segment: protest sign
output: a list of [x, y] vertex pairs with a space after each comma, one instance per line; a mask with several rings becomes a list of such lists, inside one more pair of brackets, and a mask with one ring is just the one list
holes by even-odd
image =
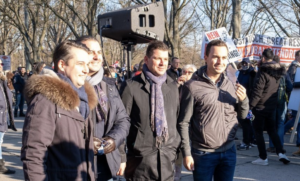
[[242, 56], [243, 57], [249, 57], [250, 60], [254, 60], [259, 61], [261, 56], [264, 49], [271, 48], [273, 51], [274, 55], [278, 55], [280, 58], [281, 63], [289, 64], [290, 63], [295, 59], [295, 52], [299, 50], [300, 50], [300, 37], [293, 37], [289, 38], [283, 37], [272, 37], [264, 35], [263, 35], [254, 34], [243, 37], [245, 38], [241, 38], [233, 40], [238, 50]]
[[227, 31], [224, 27], [217, 29], [203, 33], [202, 45], [201, 58], [204, 59], [205, 50], [208, 43], [213, 40], [218, 39], [222, 40], [222, 41], [226, 42], [227, 45], [229, 50], [228, 56], [229, 62], [234, 62], [242, 59], [241, 55], [237, 49], [233, 41], [229, 35]]
[[11, 70], [11, 57], [9, 56], [4, 55], [0, 55], [0, 59], [2, 60], [3, 66], [3, 71], [10, 70]]

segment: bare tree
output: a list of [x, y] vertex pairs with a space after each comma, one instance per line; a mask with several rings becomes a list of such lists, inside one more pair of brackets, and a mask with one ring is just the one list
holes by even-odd
[[232, 37], [233, 39], [238, 38], [240, 38], [241, 32], [241, 6], [242, 0], [232, 0], [232, 24], [231, 24], [233, 31]]

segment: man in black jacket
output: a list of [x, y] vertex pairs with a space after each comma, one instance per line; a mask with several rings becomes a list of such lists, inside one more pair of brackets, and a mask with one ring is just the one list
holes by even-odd
[[[248, 98], [250, 97], [253, 87], [256, 74], [253, 67], [251, 67], [251, 63], [249, 59], [250, 58], [243, 58], [242, 63], [241, 61], [242, 66], [242, 70], [241, 68], [238, 78], [238, 82], [246, 89], [246, 91]], [[247, 150], [253, 146], [256, 146], [255, 143], [254, 135], [251, 121], [250, 120], [246, 118], [247, 119], [238, 119], [240, 124], [241, 124], [243, 132], [243, 142], [239, 145], [237, 149], [240, 150]]]
[[171, 60], [171, 65], [170, 69], [167, 70], [167, 74], [175, 81], [177, 81], [177, 80], [182, 74], [182, 70], [180, 67], [179, 69], [180, 59], [176, 57], [173, 57]]
[[259, 154], [259, 158], [251, 163], [261, 165], [268, 165], [267, 155], [263, 133], [265, 127], [276, 149], [276, 151], [279, 157], [279, 160], [286, 164], [290, 162], [284, 153], [285, 153], [281, 144], [281, 142], [276, 130], [276, 121], [275, 117], [278, 93], [277, 92], [279, 85], [280, 79], [285, 73], [285, 68], [281, 66], [277, 63], [273, 61], [274, 55], [272, 49], [265, 49], [262, 54], [261, 65], [257, 74], [254, 87], [251, 95], [250, 102], [250, 108], [255, 116], [253, 123], [254, 128], [256, 137]]
[[[103, 74], [102, 62], [103, 62], [101, 49], [97, 40], [90, 36], [83, 36], [77, 40], [86, 45], [90, 50], [92, 54], [92, 59], [89, 65], [89, 73], [87, 79], [93, 86], [96, 92], [98, 99], [98, 104], [96, 109], [92, 111], [91, 117], [94, 122], [94, 133], [95, 155], [94, 163], [96, 176], [95, 177], [97, 181], [107, 181], [118, 175], [122, 175], [126, 166], [126, 159], [125, 150], [118, 150], [119, 146], [124, 143], [129, 131], [130, 124], [129, 119], [119, 94], [115, 85], [115, 79], [104, 77]], [[98, 150], [102, 142], [105, 142], [102, 155]], [[119, 153], [122, 152], [122, 155]]]
[[17, 117], [18, 109], [20, 109], [20, 111], [19, 116], [24, 117], [25, 115], [23, 111], [24, 101], [23, 90], [25, 86], [25, 84], [28, 79], [28, 75], [27, 75], [25, 67], [21, 67], [18, 73], [17, 72], [13, 79], [13, 85], [15, 89], [16, 100], [14, 112], [14, 116]]
[[168, 62], [168, 48], [162, 41], [154, 41], [149, 44], [144, 59], [144, 64], [142, 73], [123, 83], [121, 90], [121, 96], [126, 109], [131, 119], [131, 125], [129, 134], [127, 138], [127, 165], [125, 171], [125, 178], [128, 180], [174, 181], [174, 165], [176, 158], [176, 153], [180, 143], [180, 136], [177, 130], [177, 114], [179, 110], [179, 97], [177, 85], [166, 73]]

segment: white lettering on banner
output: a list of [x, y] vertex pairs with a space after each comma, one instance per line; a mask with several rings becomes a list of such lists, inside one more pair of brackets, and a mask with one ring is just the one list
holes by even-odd
[[289, 38], [285, 37], [271, 37], [264, 35], [257, 35], [259, 34], [253, 35], [253, 34], [247, 36], [243, 38], [236, 39], [233, 41], [235, 44], [242, 57], [248, 57], [252, 60], [260, 60], [260, 56], [261, 56], [263, 51], [267, 48], [271, 48], [274, 53], [274, 55], [278, 55], [279, 56], [282, 63], [289, 63], [295, 59], [295, 52], [299, 50], [300, 50], [300, 37], [293, 37]]

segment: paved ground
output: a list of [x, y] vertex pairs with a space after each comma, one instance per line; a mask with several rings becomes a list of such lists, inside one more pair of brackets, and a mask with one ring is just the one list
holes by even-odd
[[[236, 181], [300, 181], [300, 157], [293, 157], [292, 154], [297, 148], [295, 144], [291, 144], [287, 141], [289, 141], [290, 135], [285, 135], [285, 149], [287, 150], [287, 154], [291, 160], [291, 164], [285, 165], [278, 161], [278, 157], [274, 154], [269, 154], [269, 166], [262, 166], [252, 165], [251, 162], [257, 158], [258, 153], [257, 148], [253, 148], [249, 150], [245, 151], [237, 151], [237, 162], [235, 174], [234, 179]], [[12, 175], [0, 175], [0, 181], [16, 181], [23, 180], [22, 162], [20, 160], [20, 155], [21, 141], [23, 121], [21, 118], [16, 118], [16, 124], [19, 132], [10, 131], [5, 134], [4, 138], [4, 142], [2, 146], [3, 152], [3, 156], [6, 161], [6, 165], [10, 168], [16, 170], [16, 174]], [[188, 181], [193, 180], [192, 173], [183, 169], [181, 181]], [[240, 129], [237, 136], [240, 140], [242, 137], [242, 133]], [[265, 139], [268, 144], [268, 137], [265, 133]]]

